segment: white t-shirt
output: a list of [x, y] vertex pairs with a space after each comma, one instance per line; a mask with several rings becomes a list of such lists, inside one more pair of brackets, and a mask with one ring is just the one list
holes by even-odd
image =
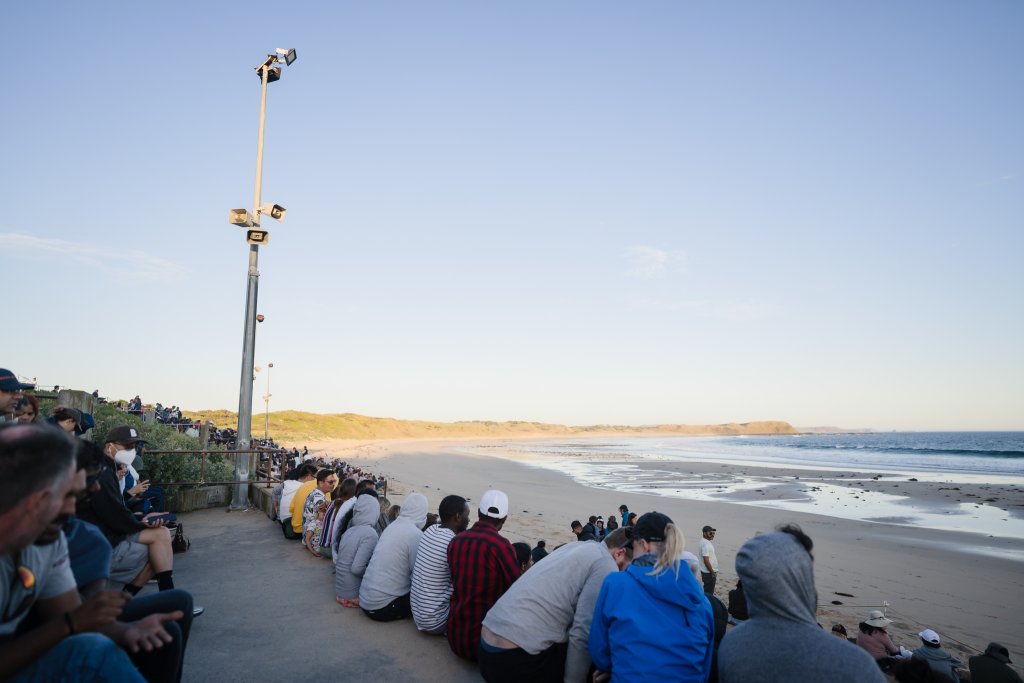
[[[0, 636], [12, 635], [38, 600], [50, 599], [76, 589], [76, 582], [71, 569], [65, 535], [61, 532], [57, 541], [47, 546], [30, 545], [18, 553], [0, 556], [0, 619], [11, 619], [0, 623]], [[28, 571], [18, 572], [15, 557], [18, 563]]]
[[424, 531], [419, 543], [412, 575], [410, 600], [414, 620], [418, 629], [425, 631], [432, 631], [446, 622], [449, 614], [450, 601], [453, 590], [450, 570], [447, 559], [447, 549], [451, 540], [455, 535], [453, 531], [436, 523]]
[[[701, 558], [708, 557], [713, 571], [717, 572], [719, 568], [718, 563], [713, 544], [707, 539], [702, 538], [700, 541], [700, 554]], [[702, 559], [700, 568], [703, 573], [709, 573]]]
[[285, 480], [282, 485], [282, 495], [279, 507], [278, 518], [282, 520], [289, 519], [292, 517], [290, 510], [292, 501], [296, 492], [304, 482], [293, 480]]

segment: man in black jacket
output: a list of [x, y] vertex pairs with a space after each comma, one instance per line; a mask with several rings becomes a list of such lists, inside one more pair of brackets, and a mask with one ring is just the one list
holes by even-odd
[[151, 518], [158, 513], [152, 513], [139, 520], [125, 506], [116, 472], [117, 462], [129, 463], [135, 457], [137, 445], [143, 440], [135, 427], [121, 426], [110, 430], [103, 448], [107, 461], [98, 478], [99, 490], [78, 505], [77, 516], [97, 526], [114, 548], [109, 579], [125, 584], [125, 590], [135, 595], [151, 576], [156, 577], [160, 591], [173, 589], [173, 548], [163, 520]]

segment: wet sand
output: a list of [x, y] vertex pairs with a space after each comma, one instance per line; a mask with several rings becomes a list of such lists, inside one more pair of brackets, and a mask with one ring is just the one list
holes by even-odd
[[[539, 467], [526, 457], [482, 455], [497, 444], [476, 438], [459, 441], [320, 442], [313, 451], [350, 460], [388, 477], [393, 484], [388, 496], [396, 504], [413, 489], [426, 495], [434, 509], [443, 497], [453, 492], [475, 500], [490, 486], [508, 492], [511, 512], [503, 533], [512, 540], [531, 543], [545, 538], [549, 549], [573, 540], [568, 522], [594, 514], [609, 517], [623, 504], [638, 513], [656, 509], [670, 515], [684, 530], [689, 550], [696, 552], [703, 524], [718, 528], [715, 544], [721, 567], [716, 594], [724, 600], [736, 579], [733, 563], [736, 551], [746, 539], [787, 522], [798, 522], [814, 540], [820, 623], [828, 629], [833, 623], [843, 623], [852, 636], [869, 609], [884, 608], [895, 622], [889, 629], [895, 641], [913, 650], [921, 644], [915, 633], [927, 627], [938, 631], [952, 652], [964, 659], [981, 651], [990, 640], [1000, 641], [1019, 654], [1024, 641], [1024, 537], [971, 533], [827, 516], [808, 511], [785, 510], [741, 503], [807, 499], [809, 489], [822, 486], [855, 504], [858, 496], [895, 492], [908, 495], [907, 514], [947, 509], [952, 505], [983, 505], [991, 497], [1019, 523], [1024, 495], [1017, 484], [949, 484], [939, 481], [911, 481], [878, 473], [792, 470], [709, 463], [685, 464], [679, 474], [703, 500], [658, 496], [640, 487], [623, 487], [612, 481], [601, 482], [604, 488], [583, 486], [564, 473]], [[715, 488], [743, 479], [754, 486], [722, 494]], [[666, 462], [642, 464], [664, 469]]]

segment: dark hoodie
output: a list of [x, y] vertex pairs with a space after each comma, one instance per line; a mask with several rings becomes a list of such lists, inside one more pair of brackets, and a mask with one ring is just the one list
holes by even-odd
[[811, 557], [801, 544], [789, 533], [774, 532], [754, 537], [742, 546], [736, 558], [736, 570], [742, 582], [750, 618], [725, 635], [718, 653], [719, 681], [723, 683], [771, 683], [783, 681], [805, 681], [817, 683], [885, 683], [885, 678], [872, 658], [859, 647], [828, 634], [817, 625], [815, 617], [817, 601]]
[[650, 574], [657, 556], [648, 554], [636, 558], [626, 571], [609, 574], [605, 579], [596, 604], [589, 637], [589, 646], [594, 665], [601, 671], [611, 671], [613, 683], [705, 682], [710, 674], [714, 629], [712, 609], [700, 586], [684, 562], [677, 575], [669, 568], [654, 576]]

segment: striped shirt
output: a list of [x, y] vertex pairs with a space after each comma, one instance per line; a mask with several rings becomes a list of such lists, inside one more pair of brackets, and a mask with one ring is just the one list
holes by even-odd
[[433, 631], [445, 624], [448, 618], [452, 584], [447, 555], [448, 544], [455, 535], [453, 531], [436, 523], [424, 531], [418, 547], [412, 576], [411, 597], [411, 608], [416, 627], [422, 631]]
[[486, 613], [520, 575], [514, 548], [508, 540], [502, 536], [494, 526], [484, 521], [477, 521], [471, 529], [456, 536], [449, 544], [447, 554], [452, 577], [453, 589], [447, 629], [447, 639], [454, 654], [476, 661], [480, 639], [481, 625]]

